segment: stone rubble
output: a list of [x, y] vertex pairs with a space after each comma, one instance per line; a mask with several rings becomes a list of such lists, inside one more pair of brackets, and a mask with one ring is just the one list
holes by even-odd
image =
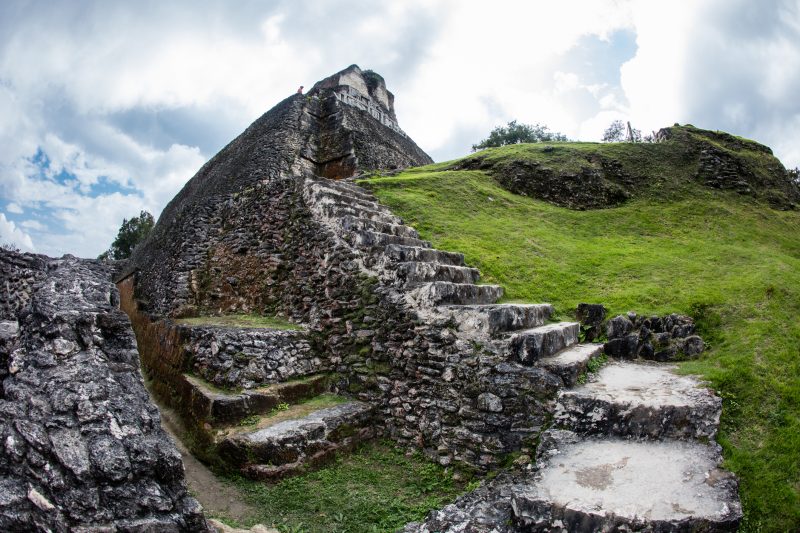
[[611, 318], [606, 325], [607, 342], [604, 347], [605, 353], [611, 356], [624, 359], [639, 358], [663, 362], [694, 358], [704, 351], [705, 345], [701, 338], [695, 334], [695, 327], [693, 319], [685, 315], [673, 314], [661, 317], [656, 316], [644, 317], [631, 312], [626, 315], [621, 315]]

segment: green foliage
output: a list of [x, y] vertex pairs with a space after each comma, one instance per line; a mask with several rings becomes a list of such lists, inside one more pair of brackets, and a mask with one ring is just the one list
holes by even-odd
[[[519, 145], [487, 150], [487, 157], [535, 157], [558, 170], [574, 164], [575, 154], [603, 152], [648, 179], [648, 187], [621, 207], [577, 212], [509, 193], [482, 171], [449, 171], [453, 162], [409, 170], [394, 177], [366, 181], [381, 200], [416, 228], [439, 249], [464, 251], [468, 265], [479, 267], [486, 282], [504, 285], [508, 301], [552, 302], [560, 315], [569, 315], [581, 301], [604, 302], [612, 315], [631, 310], [644, 314], [680, 312], [696, 316], [701, 333], [711, 345], [699, 360], [681, 363], [681, 369], [707, 378], [724, 399], [719, 441], [725, 450], [725, 466], [740, 476], [740, 489], [746, 515], [743, 531], [798, 531], [800, 524], [800, 320], [800, 213], [774, 210], [749, 198], [707, 188], [691, 180], [697, 165], [669, 142], [652, 144], [556, 144], [556, 151], [546, 153], [534, 145]], [[765, 153], [761, 157], [752, 142], [720, 135], [719, 144], [753, 146], [751, 163], [758, 173], [773, 159]], [[684, 128], [689, 136], [696, 130]]]
[[621, 120], [614, 120], [604, 132], [601, 140], [604, 142], [623, 142], [625, 139], [625, 126]]
[[602, 142], [642, 142], [643, 140], [646, 142], [652, 142], [652, 138], [650, 136], [643, 138], [641, 130], [632, 127], [629, 134], [627, 125], [620, 120], [614, 120], [604, 132], [602, 138]]
[[498, 126], [491, 131], [489, 137], [472, 146], [472, 151], [480, 150], [491, 147], [499, 147], [513, 144], [528, 143], [534, 143], [558, 141], [567, 141], [566, 135], [556, 132], [550, 132], [548, 127], [537, 123], [532, 125], [524, 124], [519, 124], [515, 120], [508, 123], [507, 126]]
[[272, 524], [282, 532], [301, 531], [308, 533], [394, 531], [409, 521], [422, 519], [429, 510], [440, 507], [451, 502], [464, 488], [453, 480], [452, 471], [430, 462], [418, 453], [409, 457], [386, 442], [367, 445], [319, 470], [271, 484], [236, 478], [235, 482], [245, 493], [249, 501], [260, 510], [260, 515], [252, 518], [252, 523]]
[[138, 244], [143, 242], [152, 229], [155, 223], [153, 215], [148, 212], [143, 210], [139, 216], [129, 219], [124, 219], [122, 224], [115, 239], [112, 243], [111, 248], [98, 257], [100, 259], [109, 259], [120, 260], [129, 258]]
[[256, 415], [249, 415], [241, 420], [238, 425], [244, 427], [256, 425], [260, 420], [260, 416]]
[[600, 356], [590, 359], [587, 364], [587, 373], [596, 373], [601, 367], [607, 363], [608, 359], [605, 354], [601, 354]]

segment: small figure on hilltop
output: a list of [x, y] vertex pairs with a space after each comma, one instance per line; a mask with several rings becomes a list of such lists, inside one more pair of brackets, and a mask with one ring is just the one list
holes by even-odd
[[297, 90], [296, 94], [303, 94], [303, 92], [304, 86], [301, 85]]

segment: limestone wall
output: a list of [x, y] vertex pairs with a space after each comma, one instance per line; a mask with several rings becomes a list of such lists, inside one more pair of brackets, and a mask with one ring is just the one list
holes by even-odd
[[261, 385], [286, 381], [324, 371], [327, 366], [312, 350], [304, 332], [267, 330], [253, 328], [183, 327], [182, 332], [185, 340], [184, 352], [190, 363], [191, 371], [208, 382], [221, 387], [250, 389]]

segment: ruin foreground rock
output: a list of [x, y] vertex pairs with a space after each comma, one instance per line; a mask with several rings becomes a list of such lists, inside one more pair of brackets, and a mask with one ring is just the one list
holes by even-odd
[[127, 316], [118, 308], [119, 296], [107, 265], [68, 256], [54, 260], [46, 257], [0, 250], [0, 270], [5, 286], [0, 301], [0, 419], [0, 531], [210, 531], [197, 501], [187, 493], [180, 453], [161, 428], [159, 413], [144, 388], [136, 344]]

